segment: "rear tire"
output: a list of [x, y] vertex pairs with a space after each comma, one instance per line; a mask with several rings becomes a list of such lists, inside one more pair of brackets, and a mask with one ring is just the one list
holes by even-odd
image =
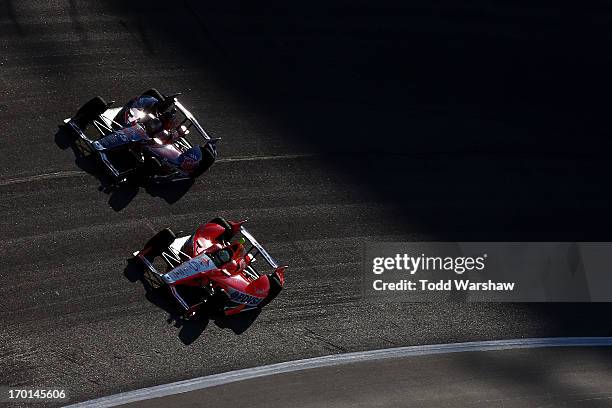
[[132, 176], [135, 181], [143, 186], [147, 186], [151, 183], [155, 176], [161, 172], [162, 166], [158, 159], [154, 156], [145, 156], [145, 160], [138, 168]]
[[213, 317], [218, 317], [223, 316], [224, 307], [229, 299], [226, 293], [217, 289], [212, 297], [208, 298], [207, 303], [207, 310], [211, 315]]
[[225, 241], [230, 241], [232, 237], [234, 234], [231, 225], [222, 217], [217, 217], [209, 221], [211, 223], [217, 224], [221, 226], [225, 229], [225, 231], [220, 238]]
[[160, 255], [164, 251], [173, 243], [177, 236], [168, 227], [160, 231], [149, 240], [145, 246], [145, 248], [149, 248], [149, 252], [147, 253], [147, 257], [153, 258]]
[[83, 129], [96, 118], [107, 110], [108, 106], [104, 99], [99, 96], [96, 96], [83, 105], [77, 112], [74, 119], [78, 126]]

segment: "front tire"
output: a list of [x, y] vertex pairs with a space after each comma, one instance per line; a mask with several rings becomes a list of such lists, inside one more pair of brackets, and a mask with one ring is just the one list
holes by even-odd
[[157, 99], [160, 103], [165, 101], [165, 97], [156, 89], [154, 88], [152, 88], [142, 93], [141, 96], [149, 96], [154, 98]]
[[153, 97], [159, 101], [154, 106], [157, 112], [155, 113], [160, 114], [168, 109], [173, 102], [172, 98], [168, 99], [155, 88], [152, 88], [148, 90], [141, 94], [141, 96], [146, 96]]
[[210, 168], [214, 163], [216, 159], [216, 155], [213, 152], [211, 148], [207, 146], [203, 147], [199, 146], [202, 154], [202, 158], [197, 168], [190, 175], [191, 178], [197, 178]]
[[212, 223], [217, 224], [221, 226], [225, 229], [225, 232], [222, 234], [220, 238], [224, 241], [230, 241], [234, 234], [231, 225], [222, 217], [217, 217], [208, 222]]
[[264, 300], [257, 306], [260, 308], [262, 308], [268, 304], [278, 296], [282, 289], [282, 285], [278, 276], [274, 273], [266, 276], [268, 276], [269, 284], [270, 285], [268, 294]]

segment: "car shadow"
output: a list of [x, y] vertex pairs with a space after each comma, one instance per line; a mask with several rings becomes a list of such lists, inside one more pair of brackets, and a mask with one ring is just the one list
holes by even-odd
[[2, 3], [4, 4], [4, 9], [5, 15], [9, 20], [19, 36], [25, 36], [24, 28], [22, 26], [17, 17], [17, 14], [15, 9], [14, 0], [6, 0]]
[[153, 197], [157, 197], [161, 198], [171, 205], [181, 199], [190, 189], [194, 185], [194, 180], [188, 180], [180, 181], [164, 184], [145, 184], [137, 180], [135, 180], [117, 185], [113, 182], [112, 178], [105, 173], [98, 159], [84, 142], [63, 126], [60, 126], [54, 138], [56, 145], [62, 150], [72, 149], [75, 159], [75, 164], [82, 170], [96, 178], [100, 184], [98, 190], [108, 195], [108, 204], [114, 211], [119, 212], [128, 206], [138, 194], [141, 189]]
[[189, 179], [187, 180], [177, 181], [165, 184], [151, 184], [144, 187], [145, 192], [153, 197], [159, 197], [166, 201], [167, 203], [172, 204], [181, 199], [191, 188], [195, 184], [195, 179]]
[[140, 264], [136, 258], [129, 258], [123, 274], [131, 283], [140, 282], [145, 290], [145, 296], [148, 301], [168, 314], [167, 315], [166, 322], [178, 329], [178, 337], [181, 342], [186, 345], [190, 345], [200, 337], [206, 329], [210, 321], [213, 321], [216, 326], [222, 329], [229, 329], [237, 335], [244, 333], [255, 321], [259, 315], [260, 310], [256, 310], [251, 312], [245, 312], [235, 316], [225, 316], [202, 310], [198, 313], [197, 317], [192, 319], [185, 319], [180, 309], [164, 287], [160, 287], [150, 276]]
[[234, 316], [223, 316], [218, 318], [214, 320], [214, 324], [218, 327], [222, 329], [228, 329], [232, 330], [235, 334], [239, 335], [245, 332], [255, 321], [258, 317], [261, 312], [261, 309], [255, 309], [250, 311], [244, 312]]

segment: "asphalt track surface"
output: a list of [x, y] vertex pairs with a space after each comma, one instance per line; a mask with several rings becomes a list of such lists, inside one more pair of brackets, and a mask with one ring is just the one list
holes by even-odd
[[507, 407], [610, 407], [612, 396], [610, 386], [612, 375], [609, 369], [610, 349], [572, 348], [493, 351], [398, 358], [372, 362], [362, 362], [332, 367], [326, 367], [252, 379], [155, 399], [122, 405], [126, 408], [152, 407], [176, 407], [187, 408], [204, 406], [236, 406], [248, 401], [250, 407], [365, 407], [397, 407], [406, 406], [423, 408], [500, 406]]
[[[0, 1], [0, 152], [0, 320], [0, 382], [12, 385], [59, 386], [69, 390], [72, 402], [218, 372], [326, 354], [406, 345], [502, 338], [611, 335], [610, 308], [607, 304], [450, 304], [373, 303], [362, 300], [360, 265], [364, 240], [610, 241], [609, 96], [612, 92], [608, 5], [597, 3], [582, 11], [565, 4], [526, 6], [505, 2], [476, 2], [462, 9], [452, 3], [328, 2], [291, 7], [274, 3], [261, 9], [250, 3], [151, 2], [128, 6], [124, 1]], [[223, 137], [219, 152], [223, 159], [189, 189], [100, 191], [100, 180], [87, 160], [78, 160], [56, 126], [94, 94], [122, 102], [152, 85], [167, 93], [182, 91], [184, 104], [192, 109], [212, 135]], [[222, 321], [180, 322], [172, 318], [171, 304], [147, 292], [127, 258], [162, 226], [185, 231], [217, 215], [250, 219], [248, 226], [277, 259], [289, 265], [286, 290], [261, 315]]]

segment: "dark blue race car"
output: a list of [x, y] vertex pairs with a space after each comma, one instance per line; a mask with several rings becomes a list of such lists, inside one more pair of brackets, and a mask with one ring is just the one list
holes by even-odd
[[[217, 157], [216, 143], [220, 138], [211, 138], [196, 119], [177, 99], [178, 94], [165, 96], [153, 88], [128, 101], [123, 107], [113, 109], [99, 96], [94, 98], [81, 107], [73, 118], [65, 120], [66, 126], [85, 142], [92, 152], [97, 155], [116, 183], [125, 182], [134, 175], [151, 183], [192, 179], [204, 173], [215, 161]], [[191, 140], [194, 134], [199, 136], [196, 141]]]

